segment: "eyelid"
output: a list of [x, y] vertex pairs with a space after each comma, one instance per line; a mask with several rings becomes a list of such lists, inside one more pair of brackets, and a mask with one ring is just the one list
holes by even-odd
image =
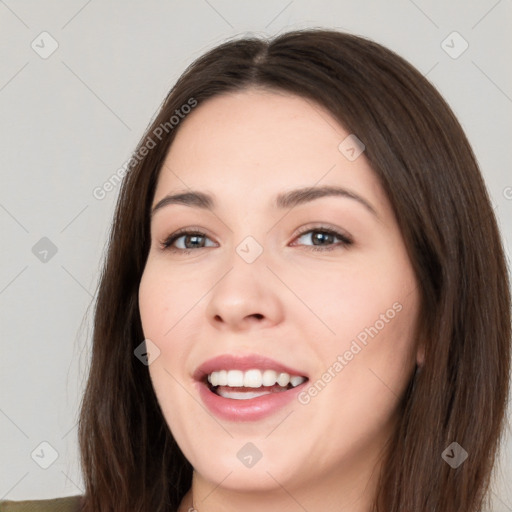
[[353, 237], [349, 233], [342, 229], [336, 226], [323, 222], [319, 222], [315, 223], [313, 222], [300, 227], [294, 235], [294, 240], [302, 235], [313, 231], [326, 232], [334, 235], [341, 239], [348, 244], [353, 244], [354, 242]]

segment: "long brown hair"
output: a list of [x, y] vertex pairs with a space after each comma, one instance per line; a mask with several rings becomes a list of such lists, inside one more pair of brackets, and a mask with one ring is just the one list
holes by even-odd
[[[183, 118], [170, 120], [176, 112], [186, 113], [185, 105], [199, 104], [216, 95], [256, 87], [298, 95], [326, 108], [349, 132], [354, 133], [366, 146], [365, 154], [393, 206], [420, 287], [421, 305], [418, 334], [425, 345], [425, 364], [413, 379], [403, 400], [400, 420], [388, 448], [373, 510], [381, 512], [477, 512], [482, 508], [503, 430], [509, 384], [511, 337], [509, 280], [495, 216], [471, 147], [453, 113], [437, 91], [415, 68], [391, 51], [367, 39], [330, 30], [312, 29], [285, 33], [269, 40], [252, 38], [230, 40], [203, 55], [187, 69], [165, 99], [158, 114], [137, 147], [119, 195], [95, 309], [92, 361], [80, 417], [79, 438], [86, 489], [84, 511], [175, 511], [191, 484], [192, 470], [169, 431], [152, 388], [147, 367], [134, 356], [134, 349], [144, 340], [138, 308], [138, 289], [150, 245], [149, 214], [159, 170]], [[467, 460], [455, 469], [444, 461], [441, 453], [455, 441], [469, 454]]]

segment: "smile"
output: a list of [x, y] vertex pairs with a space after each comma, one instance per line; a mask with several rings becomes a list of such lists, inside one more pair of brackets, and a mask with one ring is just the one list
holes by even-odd
[[254, 356], [236, 357], [227, 354], [208, 361], [197, 370], [194, 375], [199, 387], [199, 393], [203, 402], [210, 411], [220, 418], [238, 422], [243, 421], [254, 421], [273, 414], [291, 402], [308, 379], [306, 375], [262, 356]]
[[207, 376], [207, 380], [210, 385], [210, 389], [218, 395], [224, 398], [239, 400], [245, 400], [254, 398], [277, 392], [282, 392], [294, 388], [306, 381], [305, 377], [294, 375], [284, 372], [279, 372], [270, 369], [264, 370], [256, 369], [252, 369], [244, 372], [240, 370], [224, 370], [212, 372]]

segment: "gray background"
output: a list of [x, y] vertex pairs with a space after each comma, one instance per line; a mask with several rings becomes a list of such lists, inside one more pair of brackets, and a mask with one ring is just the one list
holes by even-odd
[[[401, 54], [426, 75], [452, 106], [474, 147], [499, 218], [507, 250], [512, 238], [511, 112], [512, 108], [512, 70], [510, 63], [512, 24], [512, 0], [450, 1], [305, 1], [301, 0], [249, 1], [220, 0], [162, 1], [17, 1], [0, 1], [0, 151], [2, 182], [0, 193], [0, 224], [2, 235], [0, 263], [1, 376], [0, 389], [0, 499], [46, 498], [82, 493], [76, 435], [77, 413], [89, 359], [91, 311], [85, 315], [94, 296], [118, 187], [100, 201], [91, 194], [119, 169], [126, 161], [170, 87], [191, 61], [228, 37], [243, 33], [274, 34], [294, 28], [318, 26], [333, 27], [371, 38]], [[512, 511], [512, 473], [512, 444], [508, 436], [493, 488], [493, 512]], [[52, 45], [59, 45], [50, 56]]]

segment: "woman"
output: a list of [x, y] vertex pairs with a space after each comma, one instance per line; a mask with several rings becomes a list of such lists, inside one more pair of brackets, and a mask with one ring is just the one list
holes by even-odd
[[327, 29], [288, 32], [271, 40], [247, 39], [227, 42], [197, 59], [179, 79], [135, 151], [120, 193], [96, 307], [92, 364], [82, 407], [79, 433], [86, 494], [70, 506], [86, 511], [282, 511], [475, 512], [482, 509], [503, 428], [510, 367], [510, 300], [507, 270], [494, 214], [471, 148], [449, 107], [422, 75], [394, 53], [369, 40]]

